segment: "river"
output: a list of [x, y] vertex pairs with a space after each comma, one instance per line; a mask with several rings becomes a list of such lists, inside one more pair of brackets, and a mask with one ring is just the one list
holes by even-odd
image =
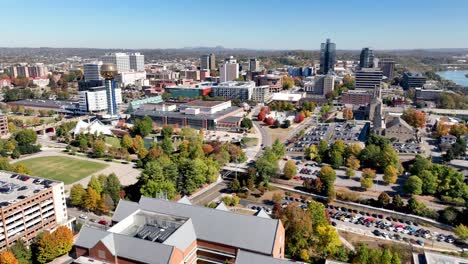
[[458, 70], [460, 71], [455, 70], [452, 70], [448, 71], [441, 71], [436, 73], [441, 76], [441, 77], [454, 82], [458, 84], [463, 86], [468, 87], [468, 78], [465, 77], [466, 74], [468, 74], [468, 70]]

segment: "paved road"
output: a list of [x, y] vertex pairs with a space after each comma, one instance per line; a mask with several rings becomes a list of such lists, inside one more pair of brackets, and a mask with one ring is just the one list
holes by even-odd
[[223, 194], [223, 192], [227, 189], [229, 185], [228, 181], [223, 180], [209, 189], [199, 195], [195, 197], [191, 200], [192, 204], [199, 205], [204, 205], [214, 200]]
[[[74, 183], [79, 183], [86, 187], [92, 175], [106, 174], [115, 173], [118, 177], [122, 185], [126, 186], [135, 183], [140, 173], [140, 171], [134, 168], [133, 169], [133, 164], [124, 164], [113, 162], [107, 162], [100, 160], [92, 159], [84, 157], [78, 156], [71, 156], [66, 154], [61, 151], [64, 149], [48, 148], [43, 148], [41, 152], [26, 156], [19, 159], [13, 161], [13, 163], [23, 160], [39, 157], [57, 156], [61, 156], [72, 157], [78, 159], [90, 161], [107, 164], [109, 166], [93, 174]], [[69, 185], [65, 185], [65, 189], [69, 190], [73, 184]]]
[[[100, 229], [106, 229], [106, 226], [102, 225], [97, 222], [100, 220], [104, 220], [108, 222], [109, 223], [111, 223], [111, 218], [110, 216], [102, 215], [100, 216], [95, 214], [91, 212], [86, 212], [77, 208], [71, 207], [67, 207], [67, 212], [69, 217], [75, 217], [77, 222], [87, 226], [94, 227]], [[80, 218], [80, 215], [85, 215], [88, 219], [84, 219]]]

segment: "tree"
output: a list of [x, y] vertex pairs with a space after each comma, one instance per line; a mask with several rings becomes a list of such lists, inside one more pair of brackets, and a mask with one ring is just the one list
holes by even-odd
[[18, 264], [18, 261], [13, 253], [9, 250], [5, 250], [1, 252], [0, 253], [0, 263], [5, 264]]
[[367, 177], [362, 177], [360, 181], [361, 185], [362, 188], [364, 189], [368, 189], [372, 187], [373, 185], [373, 178]]
[[269, 125], [267, 126], [271, 126], [273, 125], [275, 120], [271, 117], [266, 117], [268, 118], [264, 119], [265, 124]]
[[404, 191], [411, 194], [415, 194], [417, 195], [422, 194], [422, 187], [423, 183], [421, 179], [417, 176], [413, 175], [408, 178], [403, 187]]
[[328, 153], [329, 145], [328, 147], [328, 142], [325, 140], [320, 140], [317, 147], [318, 151], [318, 155], [317, 160], [319, 162], [324, 162], [326, 159]]
[[265, 120], [264, 119], [266, 118], [266, 113], [261, 111], [257, 116], [257, 120], [261, 122]]
[[236, 177], [231, 183], [230, 185], [230, 189], [234, 192], [237, 192], [241, 190], [241, 186], [239, 181]]
[[250, 118], [244, 117], [241, 122], [241, 127], [248, 129], [251, 129], [253, 125], [252, 120]]
[[279, 139], [276, 139], [272, 145], [271, 149], [272, 149], [273, 154], [275, 155], [277, 160], [278, 160], [285, 155], [286, 151], [286, 149], [285, 145], [280, 142]]
[[97, 209], [98, 202], [100, 198], [99, 194], [92, 188], [90, 187], [87, 188], [87, 193], [83, 206], [85, 209], [93, 211]]
[[289, 128], [291, 125], [291, 121], [289, 119], [285, 119], [287, 120], [284, 120], [282, 126], [280, 127], [285, 128]]
[[118, 204], [120, 197], [119, 195], [122, 188], [120, 181], [116, 175], [115, 173], [111, 173], [106, 179], [106, 181], [104, 185], [104, 192], [111, 198], [114, 203], [114, 204]]
[[94, 176], [92, 176], [88, 184], [88, 188], [92, 188], [99, 196], [102, 193], [103, 189], [103, 187], [99, 179]]
[[378, 200], [377, 200], [379, 205], [383, 207], [385, 207], [390, 204], [391, 199], [389, 195], [387, 193], [383, 192], [378, 196]]
[[309, 146], [309, 147], [305, 149], [304, 156], [309, 158], [311, 160], [315, 160], [318, 154], [318, 150], [316, 145], [313, 145]]
[[360, 167], [360, 161], [353, 155], [350, 155], [346, 161], [346, 166], [351, 169], [354, 170], [358, 170]]
[[173, 153], [174, 152], [174, 148], [172, 140], [170, 137], [164, 137], [161, 143], [161, 147], [165, 154], [169, 155]]
[[397, 253], [398, 252], [394, 252], [393, 256], [392, 257], [391, 264], [401, 264], [401, 261]]
[[310, 257], [309, 253], [307, 249], [301, 249], [300, 252], [300, 260], [304, 261], [305, 262], [309, 262]]
[[389, 251], [386, 247], [383, 251], [380, 262], [382, 264], [391, 264], [392, 259], [392, 255], [390, 251]]
[[106, 151], [106, 145], [104, 141], [102, 140], [95, 140], [92, 147], [94, 156], [97, 157], [103, 157], [105, 155]]
[[138, 135], [133, 138], [132, 147], [132, 149], [134, 153], [138, 153], [140, 150], [144, 148], [144, 143], [143, 138], [139, 135]]
[[398, 194], [396, 194], [392, 199], [392, 203], [391, 203], [394, 210], [400, 210], [404, 207], [404, 203], [400, 195]]
[[362, 177], [365, 178], [370, 178], [372, 179], [376, 177], [376, 173], [375, 170], [368, 168], [366, 168], [362, 170]]
[[283, 171], [285, 178], [289, 180], [293, 178], [296, 175], [297, 171], [296, 165], [294, 161], [292, 160], [288, 160], [285, 165]]
[[330, 162], [333, 168], [337, 169], [343, 165], [343, 157], [342, 153], [339, 152], [335, 150], [332, 150], [330, 153]]
[[164, 138], [171, 138], [173, 136], [174, 130], [172, 126], [166, 125], [162, 127], [161, 134], [163, 137]]
[[385, 168], [383, 178], [384, 181], [389, 184], [394, 184], [396, 181], [398, 177], [398, 171], [393, 166], [389, 165], [386, 167]]
[[349, 179], [350, 178], [355, 176], [355, 172], [354, 170], [350, 168], [346, 168], [346, 175]]
[[273, 127], [276, 128], [280, 127], [281, 124], [279, 120], [277, 118], [274, 122]]
[[15, 136], [15, 139], [19, 146], [20, 145], [27, 145], [36, 143], [37, 139], [37, 135], [35, 131], [30, 129], [25, 129], [18, 131]]
[[106, 200], [107, 195], [104, 193], [103, 193], [97, 204], [97, 208], [96, 208], [100, 213], [105, 214], [109, 212], [109, 208], [107, 207]]
[[133, 128], [133, 132], [143, 137], [147, 136], [152, 130], [153, 126], [153, 122], [151, 118], [149, 116], [145, 116], [142, 120], [138, 119], [139, 118], [135, 119], [134, 127]]
[[300, 112], [296, 115], [295, 120], [296, 123], [300, 123], [304, 121], [305, 117], [305, 115], [303, 111]]
[[418, 111], [412, 108], [409, 109], [404, 111], [401, 117], [404, 120], [410, 125], [416, 128], [424, 128], [426, 124], [426, 114], [420, 111]]
[[347, 119], [348, 120], [353, 119], [353, 112], [351, 108], [345, 107], [343, 110], [343, 118]]
[[81, 184], [75, 184], [71, 187], [70, 192], [70, 204], [74, 206], [80, 207], [83, 206], [83, 202], [87, 194], [86, 190], [85, 190]]
[[25, 243], [22, 239], [18, 239], [13, 246], [10, 247], [11, 252], [12, 252], [18, 261], [19, 264], [27, 264], [31, 263], [32, 254], [31, 250]]
[[423, 184], [422, 187], [422, 193], [427, 194], [432, 194], [430, 195], [436, 194], [438, 186], [439, 186], [439, 180], [437, 176], [437, 175], [428, 170], [423, 170], [418, 174], [421, 179]]
[[121, 142], [121, 147], [126, 148], [127, 150], [131, 148], [133, 144], [132, 137], [127, 134], [123, 136]]
[[54, 232], [50, 233], [46, 233], [40, 237], [37, 243], [37, 262], [42, 264], [43, 263], [47, 263], [53, 260], [57, 257], [67, 253], [72, 249], [73, 243], [73, 233], [68, 227], [64, 226], [59, 226]]
[[324, 185], [324, 192], [328, 198], [329, 200], [333, 200], [335, 198], [334, 183], [335, 179], [336, 181], [336, 173], [334, 169], [332, 167], [328, 166], [323, 166], [320, 171], [318, 175], [318, 176], [323, 183]]
[[460, 224], [454, 228], [453, 231], [460, 239], [464, 240], [468, 238], [468, 227], [462, 224]]
[[294, 86], [294, 82], [293, 78], [292, 78], [288, 76], [284, 76], [282, 79], [283, 87], [283, 89], [289, 89], [293, 87]]

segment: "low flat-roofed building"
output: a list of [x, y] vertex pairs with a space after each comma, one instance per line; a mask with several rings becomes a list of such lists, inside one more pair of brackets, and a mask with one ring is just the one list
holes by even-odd
[[272, 99], [272, 101], [286, 101], [290, 102], [295, 103], [299, 102], [304, 96], [304, 94], [302, 93], [284, 93], [278, 92], [280, 93], [274, 93]]
[[169, 93], [170, 94], [172, 98], [177, 98], [181, 97], [186, 98], [193, 98], [205, 96], [209, 95], [212, 90], [211, 88], [213, 83], [209, 82], [203, 82], [201, 83], [189, 85], [179, 85], [169, 86], [165, 87], [165, 92]]
[[468, 259], [460, 257], [452, 256], [445, 254], [437, 253], [429, 251], [425, 251], [421, 254], [417, 253], [413, 253], [413, 257], [412, 262], [414, 264], [464, 264], [468, 263]]
[[47, 230], [52, 230], [61, 225], [67, 224], [68, 220], [66, 203], [64, 193], [64, 184], [61, 182], [38, 178], [6, 171], [0, 171], [0, 251], [10, 246], [19, 239], [30, 241], [40, 233]]
[[[162, 111], [156, 107], [143, 107], [132, 113], [132, 118], [141, 118], [148, 116], [152, 119], [154, 124], [161, 127], [167, 125], [175, 126], [180, 128], [187, 127], [191, 127], [197, 129], [215, 130], [221, 128], [235, 129], [240, 127], [240, 123], [231, 118], [232, 119], [225, 119], [229, 117], [241, 116], [244, 110], [240, 107], [232, 106], [230, 101], [207, 101], [198, 100], [187, 103], [178, 105], [178, 111]], [[226, 124], [230, 122], [230, 126]], [[236, 121], [232, 123], [231, 121]]]
[[135, 100], [129, 103], [128, 108], [127, 108], [129, 112], [132, 112], [138, 109], [143, 105], [146, 104], [158, 104], [163, 102], [163, 100], [161, 96], [151, 96], [153, 97], [149, 97], [141, 99]]
[[280, 220], [234, 213], [224, 210], [191, 205], [187, 198], [181, 202], [173, 202], [153, 198], [141, 197], [138, 203], [121, 200], [116, 209], [112, 219], [113, 226], [106, 231], [84, 226], [75, 242], [74, 253], [76, 258], [75, 263], [86, 263], [100, 261], [107, 263], [217, 263], [221, 264], [226, 262], [239, 264], [264, 263], [287, 263], [284, 259], [285, 230]]
[[61, 113], [72, 113], [79, 110], [79, 102], [75, 101], [63, 101], [59, 100], [41, 99], [23, 99], [25, 100], [13, 101], [6, 103], [10, 106], [22, 106], [26, 108], [38, 110], [52, 110]]

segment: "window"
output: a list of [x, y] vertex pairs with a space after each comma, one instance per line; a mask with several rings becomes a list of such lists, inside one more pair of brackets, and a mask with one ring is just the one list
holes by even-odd
[[98, 257], [102, 259], [105, 259], [106, 257], [105, 251], [101, 250], [98, 250]]

